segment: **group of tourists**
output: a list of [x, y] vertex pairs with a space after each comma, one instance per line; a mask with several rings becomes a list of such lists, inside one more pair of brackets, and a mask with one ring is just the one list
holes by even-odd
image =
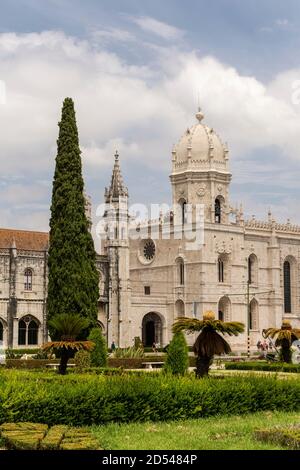
[[272, 352], [274, 348], [273, 349], [273, 344], [271, 340], [268, 341], [268, 343], [265, 339], [264, 341], [258, 340], [257, 345], [257, 349], [263, 353], [265, 355], [270, 351]]

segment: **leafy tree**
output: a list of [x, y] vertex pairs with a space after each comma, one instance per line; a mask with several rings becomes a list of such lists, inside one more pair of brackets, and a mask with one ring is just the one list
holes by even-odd
[[281, 329], [271, 328], [263, 330], [263, 335], [265, 338], [269, 337], [273, 338], [277, 337], [275, 342], [275, 346], [281, 348], [280, 350], [279, 357], [282, 362], [291, 363], [292, 359], [292, 355], [291, 346], [294, 341], [300, 338], [300, 329], [293, 329], [291, 325], [289, 320], [284, 320], [283, 319]]
[[91, 362], [93, 366], [105, 367], [107, 364], [107, 347], [105, 339], [101, 331], [98, 327], [94, 327], [91, 331], [89, 335], [88, 340], [92, 341], [95, 345], [91, 353]]
[[173, 374], [174, 375], [183, 375], [187, 372], [189, 363], [188, 352], [188, 348], [186, 340], [183, 333], [180, 331], [175, 333], [171, 341], [167, 350], [167, 354], [166, 361], [164, 366], [164, 370]]
[[43, 346], [43, 350], [53, 352], [58, 351], [60, 354], [59, 374], [65, 375], [68, 361], [74, 354], [74, 352], [81, 350], [91, 351], [95, 344], [91, 341], [87, 341], [77, 340], [77, 339], [81, 332], [87, 328], [89, 324], [89, 320], [82, 317], [78, 314], [60, 314], [55, 316], [49, 321], [49, 325], [54, 333], [54, 336], [58, 338], [58, 341], [52, 341], [47, 343]]
[[193, 348], [196, 356], [196, 376], [199, 377], [208, 376], [209, 368], [213, 360], [214, 355], [227, 354], [231, 351], [230, 345], [227, 342], [218, 332], [222, 334], [234, 335], [236, 336], [244, 331], [244, 325], [239, 322], [224, 322], [220, 320], [216, 320], [213, 312], [209, 311], [203, 314], [203, 320], [183, 317], [177, 319], [173, 326], [173, 332], [186, 331], [189, 333], [200, 332], [200, 333], [196, 340]]
[[[58, 312], [62, 314], [75, 313], [89, 319], [87, 330], [81, 333], [83, 338], [87, 338], [89, 325], [95, 324], [97, 317], [97, 304], [99, 295], [98, 284], [98, 274], [95, 263], [96, 257], [92, 238], [89, 229], [89, 224], [85, 212], [84, 185], [82, 175], [81, 155], [73, 101], [71, 98], [66, 98], [63, 104], [61, 120], [59, 124], [59, 135], [57, 143], [57, 149], [56, 164], [53, 184], [50, 225], [50, 238], [48, 264], [49, 270], [48, 298], [47, 302], [48, 320], [52, 319]], [[52, 340], [54, 332], [49, 321], [49, 327]]]

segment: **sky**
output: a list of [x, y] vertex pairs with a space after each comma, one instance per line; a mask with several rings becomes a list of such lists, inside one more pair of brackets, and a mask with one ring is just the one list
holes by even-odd
[[298, 204], [300, 197], [300, 68], [299, 60], [300, 40], [300, 2], [296, 0], [209, 0], [150, 0], [84, 0], [0, 0], [0, 226], [33, 230], [47, 230], [60, 114], [64, 97], [70, 96], [74, 99], [81, 146], [86, 191], [92, 197], [93, 219], [97, 223], [96, 207], [103, 202], [104, 187], [109, 185], [115, 150], [119, 151], [123, 177], [128, 188], [131, 203], [171, 203], [171, 189], [169, 181], [172, 148], [187, 128], [196, 122], [194, 116], [199, 103], [205, 115], [205, 123], [214, 128], [223, 141], [228, 143], [232, 176], [231, 201], [233, 206], [243, 203], [246, 216], [264, 220], [270, 208], [277, 221], [300, 223]]

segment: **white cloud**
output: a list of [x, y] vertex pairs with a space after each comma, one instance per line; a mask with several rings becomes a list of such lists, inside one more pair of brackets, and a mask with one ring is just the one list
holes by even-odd
[[[129, 64], [115, 53], [105, 51], [101, 46], [69, 37], [62, 32], [19, 34], [0, 34], [1, 80], [5, 81], [7, 94], [6, 104], [0, 106], [1, 152], [1, 175], [12, 176], [24, 175], [33, 181], [37, 178], [52, 178], [61, 105], [64, 96], [72, 96], [75, 102], [85, 173], [95, 173], [98, 169], [112, 165], [114, 150], [119, 149], [122, 161], [136, 162], [151, 174], [152, 169], [164, 171], [166, 175], [165, 185], [169, 185], [167, 176], [171, 166], [171, 149], [188, 125], [193, 124], [198, 92], [207, 124], [213, 126], [224, 141], [228, 141], [233, 168], [235, 159], [260, 149], [273, 146], [281, 151], [286, 161], [300, 160], [299, 150], [300, 132], [299, 107], [292, 105], [290, 96], [291, 80], [300, 77], [300, 70], [289, 71], [276, 77], [270, 84], [264, 85], [255, 78], [240, 75], [237, 70], [211, 57], [200, 57], [195, 53], [184, 53], [175, 48], [156, 48], [156, 60], [147, 65]], [[26, 195], [26, 203], [45, 203], [45, 193], [25, 194], [23, 189], [14, 191], [13, 187], [8, 187], [6, 198], [1, 204], [23, 204]], [[2, 207], [0, 225], [9, 222], [6, 208]], [[36, 221], [38, 216], [32, 219], [24, 214], [20, 222]], [[13, 180], [8, 184], [16, 185]]]
[[139, 17], [131, 17], [131, 20], [140, 27], [143, 31], [149, 32], [158, 36], [166, 40], [174, 40], [183, 38], [184, 32], [182, 30], [166, 23], [159, 21], [154, 18], [145, 16]]

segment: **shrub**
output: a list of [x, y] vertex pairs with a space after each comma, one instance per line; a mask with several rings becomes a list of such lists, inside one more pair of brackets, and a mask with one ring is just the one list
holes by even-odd
[[116, 358], [140, 358], [144, 357], [144, 352], [143, 348], [128, 347], [129, 348], [119, 348], [115, 350], [113, 357]]
[[21, 358], [24, 354], [39, 354], [37, 353], [41, 350], [39, 348], [35, 348], [31, 349], [30, 348], [24, 349], [11, 349], [9, 348], [5, 350], [5, 354], [7, 359], [17, 359]]
[[184, 375], [187, 371], [189, 363], [188, 353], [188, 349], [185, 337], [182, 331], [174, 334], [173, 338], [168, 347], [166, 361], [164, 366], [164, 370], [174, 375]]
[[300, 365], [296, 364], [275, 363], [259, 362], [241, 362], [239, 363], [225, 363], [225, 369], [230, 370], [250, 370], [263, 371], [284, 372], [289, 372], [300, 373]]
[[88, 339], [89, 340], [95, 343], [95, 347], [94, 348], [91, 352], [91, 363], [93, 366], [104, 367], [107, 365], [107, 348], [105, 340], [100, 329], [98, 328], [93, 328], [90, 333]]
[[50, 425], [63, 424], [71, 426], [82, 426], [112, 422], [161, 421], [204, 417], [216, 415], [249, 413], [266, 410], [300, 411], [300, 383], [296, 380], [280, 380], [274, 377], [228, 377], [218, 380], [208, 378], [200, 381], [192, 377], [171, 377], [160, 373], [139, 375], [125, 374], [118, 376], [85, 375], [73, 374], [62, 376], [48, 372], [33, 373], [26, 371], [13, 371], [4, 369], [0, 376], [0, 423], [13, 421], [17, 422], [22, 421], [41, 422]]
[[75, 364], [76, 368], [81, 370], [86, 368], [90, 367], [91, 363], [91, 361], [90, 352], [84, 350], [81, 350], [77, 351], [74, 357]]

